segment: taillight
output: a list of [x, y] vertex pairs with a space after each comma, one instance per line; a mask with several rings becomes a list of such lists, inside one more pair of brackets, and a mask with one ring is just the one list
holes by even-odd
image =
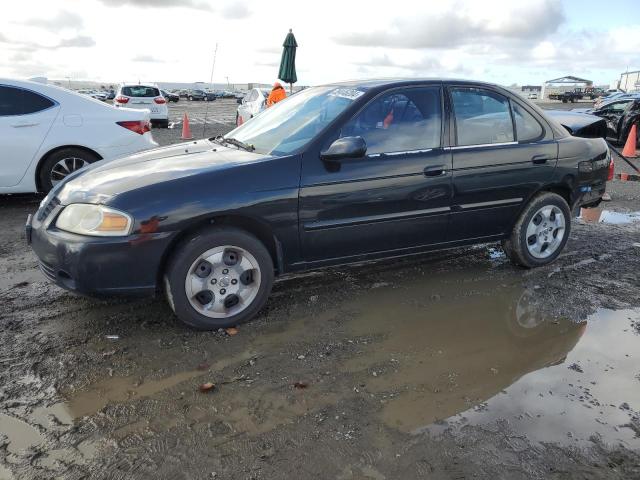
[[154, 102], [157, 104], [164, 104], [166, 103], [166, 99], [164, 97], [160, 96], [154, 98]]
[[116, 102], [121, 104], [125, 104], [128, 103], [129, 99], [128, 97], [122, 96], [117, 96], [115, 99]]
[[138, 134], [143, 135], [151, 130], [150, 123], [149, 121], [142, 120], [140, 121], [127, 121], [115, 122], [119, 125]]
[[612, 157], [610, 160], [610, 161], [609, 165], [607, 181], [610, 181], [614, 179], [614, 162]]

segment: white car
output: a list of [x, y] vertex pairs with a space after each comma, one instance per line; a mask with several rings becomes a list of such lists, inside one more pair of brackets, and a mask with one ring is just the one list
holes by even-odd
[[531, 100], [537, 100], [538, 98], [538, 97], [537, 93], [529, 93], [527, 98]]
[[236, 116], [236, 125], [238, 126], [252, 118], [266, 108], [266, 101], [271, 90], [268, 88], [252, 88], [242, 100], [240, 105], [238, 106]]
[[148, 113], [130, 109], [118, 109], [94, 99], [60, 87], [27, 81], [0, 79], [0, 193], [46, 192], [70, 173], [98, 160], [116, 158], [158, 146], [150, 134], [150, 119]]
[[125, 107], [135, 109], [144, 109], [149, 111], [152, 125], [167, 128], [169, 123], [169, 119], [167, 102], [157, 85], [145, 84], [122, 84], [118, 89], [114, 101], [115, 107]]

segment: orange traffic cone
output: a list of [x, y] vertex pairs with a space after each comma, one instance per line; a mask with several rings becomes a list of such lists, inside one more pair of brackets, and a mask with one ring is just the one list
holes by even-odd
[[183, 125], [181, 139], [184, 140], [189, 140], [193, 139], [190, 128], [189, 121], [188, 117], [186, 112], [185, 111], [183, 118]]
[[636, 157], [636, 146], [637, 138], [636, 125], [634, 124], [631, 128], [626, 142], [623, 150], [622, 155], [626, 157]]

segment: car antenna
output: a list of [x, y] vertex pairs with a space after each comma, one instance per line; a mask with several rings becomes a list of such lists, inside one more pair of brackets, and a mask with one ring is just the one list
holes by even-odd
[[[206, 98], [205, 96], [206, 103], [204, 119], [203, 126], [203, 132], [202, 136], [204, 139], [206, 128], [209, 103], [208, 96], [208, 92], [205, 91]], [[213, 77], [216, 60], [218, 45], [216, 41], [215, 48], [213, 58], [212, 66], [209, 85], [211, 86], [213, 81]]]

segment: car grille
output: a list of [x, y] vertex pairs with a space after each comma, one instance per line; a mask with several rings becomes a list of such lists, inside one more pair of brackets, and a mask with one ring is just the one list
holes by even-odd
[[39, 265], [40, 269], [45, 276], [49, 279], [53, 281], [57, 280], [56, 279], [56, 276], [55, 269], [40, 261]]
[[41, 222], [45, 220], [58, 205], [60, 205], [60, 200], [54, 196], [38, 211], [37, 216], [37, 220]]

